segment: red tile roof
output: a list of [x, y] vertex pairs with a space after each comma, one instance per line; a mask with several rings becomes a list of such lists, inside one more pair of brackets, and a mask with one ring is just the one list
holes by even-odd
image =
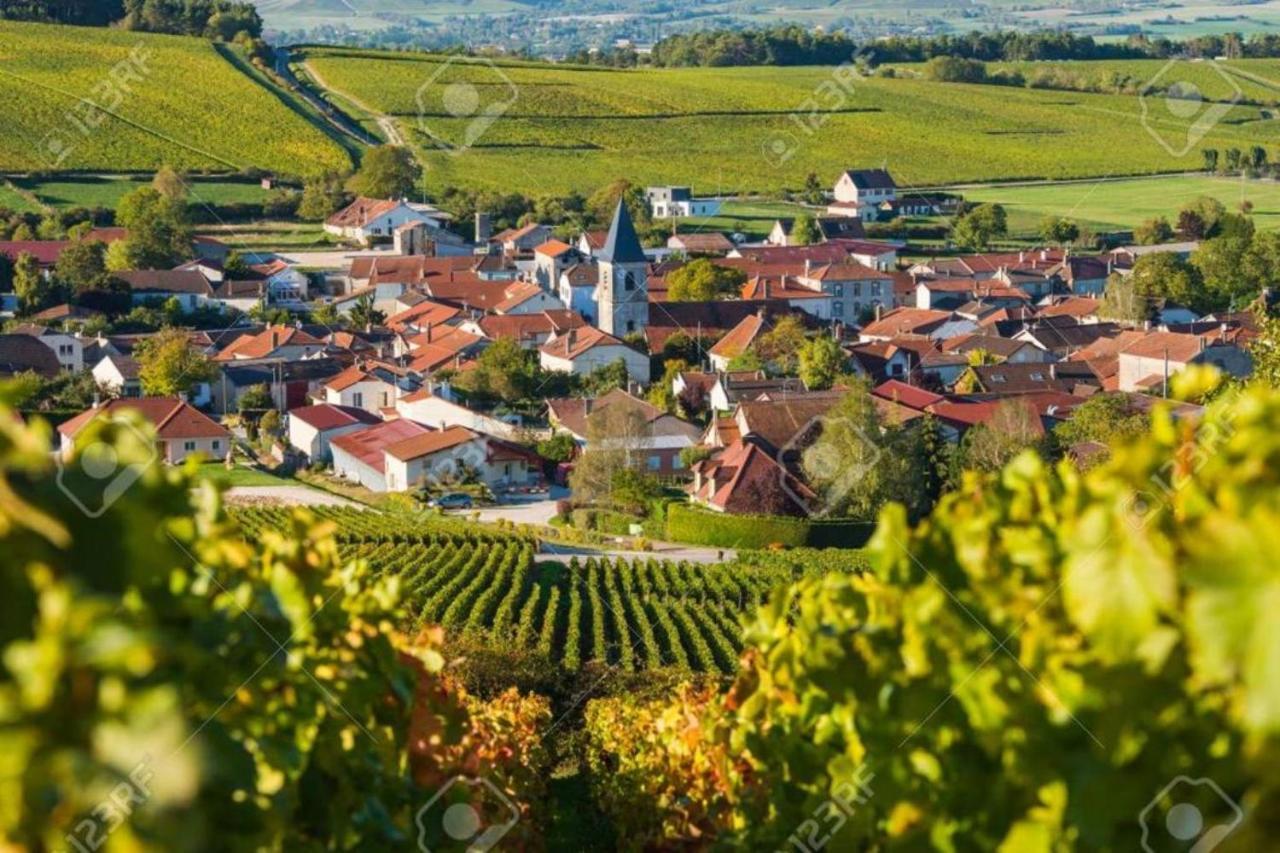
[[351, 432], [333, 439], [330, 445], [350, 455], [369, 467], [380, 472], [384, 471], [384, 451], [389, 447], [401, 441], [431, 432], [428, 428], [411, 420], [400, 418]]
[[421, 433], [386, 446], [384, 451], [398, 460], [406, 461], [429, 455], [479, 439], [481, 436], [464, 427], [453, 426], [443, 430]]
[[73, 438], [93, 420], [102, 415], [114, 416], [128, 410], [136, 411], [156, 428], [158, 437], [163, 440], [198, 438], [229, 438], [231, 432], [186, 402], [177, 398], [163, 397], [127, 398], [116, 399], [78, 414], [58, 427], [59, 433]]
[[293, 409], [288, 412], [289, 418], [295, 418], [321, 431], [347, 426], [358, 423], [375, 424], [380, 422], [376, 416], [362, 409], [323, 403]]

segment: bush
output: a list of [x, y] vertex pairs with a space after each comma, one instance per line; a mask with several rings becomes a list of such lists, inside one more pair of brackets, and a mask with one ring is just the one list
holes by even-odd
[[682, 503], [671, 503], [666, 510], [666, 538], [673, 541], [717, 547], [757, 549], [769, 547], [777, 543], [792, 547], [858, 548], [865, 544], [874, 530], [874, 523], [851, 521], [828, 521], [778, 516], [734, 515], [717, 513]]

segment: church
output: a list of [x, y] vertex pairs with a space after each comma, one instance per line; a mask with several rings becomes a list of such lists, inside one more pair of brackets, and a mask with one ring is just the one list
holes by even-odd
[[595, 292], [597, 307], [597, 326], [606, 333], [622, 338], [631, 333], [642, 331], [649, 321], [649, 307], [647, 277], [648, 264], [630, 214], [620, 198], [603, 247], [594, 255], [599, 271]]

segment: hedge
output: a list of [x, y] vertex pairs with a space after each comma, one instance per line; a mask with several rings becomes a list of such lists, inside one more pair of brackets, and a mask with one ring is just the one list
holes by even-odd
[[777, 544], [793, 547], [858, 548], [866, 544], [875, 528], [874, 522], [819, 520], [778, 516], [721, 514], [685, 504], [672, 503], [667, 509], [666, 538], [672, 541], [717, 547], [752, 549], [764, 548]]

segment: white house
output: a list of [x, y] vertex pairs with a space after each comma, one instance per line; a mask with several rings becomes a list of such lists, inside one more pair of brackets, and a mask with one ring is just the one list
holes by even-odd
[[888, 171], [883, 169], [864, 169], [862, 170], [847, 170], [841, 173], [833, 188], [833, 196], [836, 201], [878, 205], [897, 198], [896, 183]]
[[658, 218], [707, 217], [718, 215], [721, 205], [720, 199], [694, 197], [690, 188], [686, 186], [663, 186], [646, 188], [646, 198], [649, 203], [652, 216]]
[[405, 419], [397, 419], [354, 430], [331, 439], [329, 443], [332, 455], [333, 471], [338, 476], [361, 485], [375, 492], [388, 492], [385, 449], [404, 440], [431, 433], [427, 427]]
[[362, 428], [380, 423], [380, 419], [362, 409], [322, 403], [293, 409], [288, 412], [287, 423], [287, 438], [289, 445], [305, 455], [309, 461], [329, 462], [332, 457], [330, 445], [333, 439]]
[[185, 401], [170, 396], [134, 399], [117, 399], [90, 408], [60, 425], [61, 451], [64, 455], [71, 452], [77, 436], [95, 419], [101, 417], [118, 417], [127, 411], [135, 412], [155, 427], [158, 458], [174, 465], [197, 453], [211, 460], [223, 459], [231, 448], [231, 435], [229, 431]]
[[539, 349], [540, 363], [544, 369], [582, 375], [587, 375], [597, 369], [611, 364], [621, 359], [625, 362], [629, 376], [638, 382], [648, 383], [650, 379], [650, 364], [649, 357], [625, 344], [617, 338], [597, 328], [585, 327], [578, 329], [571, 329], [561, 335], [554, 336]]
[[323, 227], [327, 233], [363, 244], [392, 241], [397, 228], [411, 222], [422, 223], [432, 228], [443, 228], [450, 215], [427, 205], [413, 204], [405, 200], [385, 200], [360, 197], [353, 202], [327, 219]]
[[469, 409], [444, 397], [434, 389], [424, 388], [400, 398], [395, 403], [395, 408], [400, 417], [441, 429], [457, 426], [505, 439], [514, 439], [519, 431], [517, 426]]
[[138, 397], [142, 396], [139, 374], [139, 365], [132, 357], [109, 351], [94, 366], [91, 371], [95, 381], [100, 385], [121, 397]]
[[399, 378], [384, 368], [373, 367], [367, 369], [359, 365], [353, 365], [332, 378], [323, 387], [324, 401], [332, 405], [361, 409], [377, 416], [385, 409], [394, 408], [400, 393], [398, 382]]
[[597, 304], [595, 300], [595, 293], [600, 274], [598, 266], [593, 263], [580, 263], [569, 267], [560, 274], [558, 290], [559, 299], [565, 307], [576, 312], [585, 318], [590, 324], [597, 314]]
[[497, 490], [510, 487], [527, 485], [539, 474], [536, 455], [518, 447], [460, 426], [455, 426], [405, 439], [385, 447], [385, 478], [388, 491], [401, 491], [417, 488], [429, 483], [446, 483], [455, 481], [472, 472], [491, 488]]
[[62, 369], [72, 372], [78, 372], [84, 369], [84, 342], [74, 335], [49, 327], [33, 324], [20, 324], [10, 331], [14, 334], [22, 334], [36, 339], [54, 353]]

